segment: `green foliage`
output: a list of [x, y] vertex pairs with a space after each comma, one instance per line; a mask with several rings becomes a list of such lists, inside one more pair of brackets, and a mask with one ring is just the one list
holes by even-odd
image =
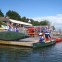
[[42, 22], [35, 21], [32, 19], [30, 19], [31, 22], [30, 23], [34, 25], [32, 26], [43, 26], [41, 25], [45, 26], [46, 25], [50, 25], [50, 22], [46, 20], [40, 21]]
[[0, 28], [1, 26], [2, 25], [6, 25], [6, 23], [0, 20]]
[[0, 32], [0, 40], [6, 40], [10, 41], [11, 40], [18, 40], [24, 38], [28, 37], [27, 36], [27, 35], [21, 33], [9, 31], [7, 32]]
[[50, 25], [50, 22], [46, 20], [43, 21], [42, 22], [41, 20], [40, 25], [44, 25], [42, 26], [46, 25]]
[[35, 21], [31, 24], [33, 24], [33, 26], [39, 26], [39, 22], [37, 21]]
[[30, 21], [29, 20], [29, 18], [26, 18], [26, 22]]
[[4, 17], [4, 15], [0, 9], [0, 17]]
[[41, 26], [50, 25], [50, 22], [46, 20], [40, 21], [42, 22], [35, 21], [32, 19], [30, 19], [31, 22], [30, 23], [34, 26]]
[[[24, 17], [20, 18], [22, 17], [15, 11], [13, 11], [9, 10], [6, 14], [6, 16], [7, 16], [11, 19], [18, 20], [24, 22], [28, 22], [30, 20], [32, 22], [30, 22], [33, 26], [37, 26], [44, 25], [42, 26], [46, 25], [50, 25], [50, 22], [46, 20], [40, 21], [42, 22], [35, 21], [32, 19], [31, 19]], [[4, 16], [1, 10], [0, 11], [0, 16]], [[0, 27], [2, 23], [0, 20]]]
[[6, 14], [6, 16], [7, 16], [11, 19], [17, 20], [21, 20], [21, 16], [15, 11], [13, 11], [9, 10]]
[[22, 17], [21, 20], [22, 22], [26, 22], [26, 17]]
[[0, 28], [3, 23], [0, 19]]

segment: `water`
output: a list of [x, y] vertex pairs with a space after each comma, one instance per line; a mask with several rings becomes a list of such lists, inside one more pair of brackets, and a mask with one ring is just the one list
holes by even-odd
[[18, 47], [6, 46], [0, 45], [0, 62], [62, 62], [62, 42], [61, 42], [59, 43], [58, 43], [52, 46], [42, 48], [38, 48], [34, 49], [32, 48]]

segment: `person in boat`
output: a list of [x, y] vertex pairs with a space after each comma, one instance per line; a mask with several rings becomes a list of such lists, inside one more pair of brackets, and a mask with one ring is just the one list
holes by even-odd
[[51, 36], [49, 32], [47, 30], [45, 33], [45, 40], [47, 41], [51, 40]]
[[44, 38], [43, 33], [39, 33], [40, 38], [39, 41], [40, 43], [44, 42]]

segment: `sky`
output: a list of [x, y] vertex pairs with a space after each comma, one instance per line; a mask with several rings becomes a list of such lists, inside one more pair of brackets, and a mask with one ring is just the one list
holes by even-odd
[[56, 28], [60, 28], [58, 27], [62, 28], [62, 0], [0, 0], [0, 8], [3, 13], [4, 13], [5, 15], [8, 10], [12, 10], [18, 12], [22, 18], [24, 16], [28, 18], [31, 18], [37, 21], [45, 20], [45, 19], [51, 22], [51, 24], [55, 26]]

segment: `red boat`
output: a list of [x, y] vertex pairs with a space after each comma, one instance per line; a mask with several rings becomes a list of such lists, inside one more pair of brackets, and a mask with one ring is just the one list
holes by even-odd
[[61, 42], [62, 40], [62, 38], [56, 38], [56, 42]]
[[56, 39], [56, 42], [61, 42], [62, 40], [62, 38], [57, 37], [59, 38], [53, 38], [52, 36], [52, 39]]

